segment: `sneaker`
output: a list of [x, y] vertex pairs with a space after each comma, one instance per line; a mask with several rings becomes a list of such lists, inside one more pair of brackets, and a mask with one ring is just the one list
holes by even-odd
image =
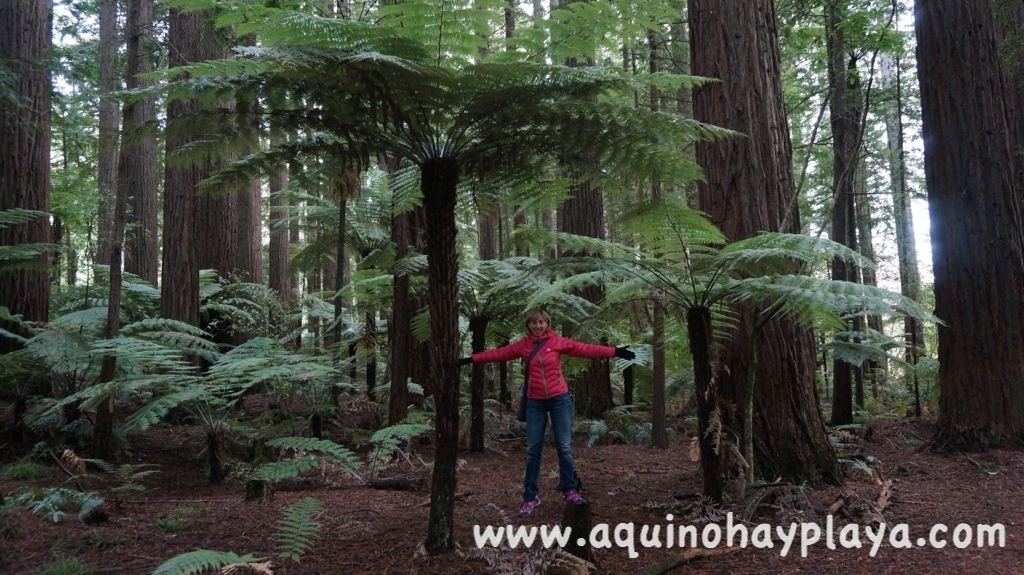
[[535, 497], [532, 501], [525, 501], [520, 508], [519, 513], [518, 513], [520, 517], [525, 517], [531, 514], [536, 507], [541, 503], [540, 497]]
[[588, 502], [582, 497], [578, 491], [573, 490], [568, 492], [564, 493], [564, 498], [566, 503], [571, 503], [577, 505], [584, 505]]

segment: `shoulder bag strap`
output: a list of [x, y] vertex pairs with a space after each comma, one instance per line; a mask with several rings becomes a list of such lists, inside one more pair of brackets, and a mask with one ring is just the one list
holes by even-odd
[[529, 380], [529, 365], [533, 358], [548, 340], [547, 338], [541, 340], [535, 345], [526, 359], [524, 365], [524, 381], [521, 390], [521, 394], [524, 398], [525, 396]]

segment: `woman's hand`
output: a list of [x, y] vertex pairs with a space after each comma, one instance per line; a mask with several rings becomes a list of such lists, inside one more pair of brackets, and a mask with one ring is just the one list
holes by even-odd
[[460, 367], [466, 365], [472, 364], [474, 362], [473, 361], [472, 357], [462, 357], [457, 360], [457, 365]]
[[629, 360], [633, 360], [637, 357], [634, 351], [629, 350], [628, 346], [617, 346], [615, 349], [615, 357], [624, 359]]

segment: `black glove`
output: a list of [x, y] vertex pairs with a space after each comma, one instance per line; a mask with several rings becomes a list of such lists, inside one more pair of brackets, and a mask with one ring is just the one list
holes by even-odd
[[624, 359], [629, 360], [633, 360], [636, 358], [636, 354], [633, 351], [629, 350], [627, 346], [619, 346], [615, 348], [615, 357]]
[[473, 361], [472, 357], [462, 357], [457, 360], [457, 365], [461, 367], [461, 366], [468, 365], [473, 363]]

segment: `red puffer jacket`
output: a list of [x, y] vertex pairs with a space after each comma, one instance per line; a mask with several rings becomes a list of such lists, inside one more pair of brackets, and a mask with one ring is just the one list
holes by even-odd
[[562, 372], [561, 355], [584, 358], [610, 358], [615, 356], [615, 348], [606, 346], [582, 343], [562, 337], [549, 329], [547, 333], [539, 338], [530, 335], [506, 346], [474, 354], [472, 358], [474, 363], [482, 363], [506, 361], [518, 358], [526, 359], [538, 341], [546, 338], [547, 340], [529, 364], [529, 385], [526, 396], [533, 399], [545, 399], [568, 393], [568, 387]]

